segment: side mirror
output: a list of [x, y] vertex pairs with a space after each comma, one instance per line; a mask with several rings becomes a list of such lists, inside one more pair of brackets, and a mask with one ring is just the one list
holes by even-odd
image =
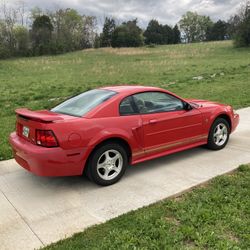
[[191, 106], [192, 105], [186, 102], [184, 104], [184, 109], [187, 111], [189, 111], [193, 109], [193, 107]]

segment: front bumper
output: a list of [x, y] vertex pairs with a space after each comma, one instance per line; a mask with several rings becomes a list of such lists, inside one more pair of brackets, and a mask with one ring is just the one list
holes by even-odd
[[41, 147], [33, 144], [20, 137], [14, 132], [9, 136], [9, 142], [11, 145], [13, 151], [13, 155], [17, 163], [27, 170], [37, 175], [42, 176], [66, 176], [81, 175], [83, 171], [86, 160], [85, 158], [86, 148], [71, 149], [67, 150], [60, 148], [61, 147], [49, 148]]
[[239, 123], [240, 118], [239, 115], [240, 114], [234, 113], [232, 119], [232, 125], [231, 132], [234, 132]]

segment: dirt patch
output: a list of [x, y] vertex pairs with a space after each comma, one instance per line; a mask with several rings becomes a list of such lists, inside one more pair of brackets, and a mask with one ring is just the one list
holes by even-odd
[[234, 243], [238, 243], [240, 240], [238, 237], [231, 232], [226, 232], [225, 235], [225, 237], [231, 241], [236, 242]]
[[179, 222], [176, 218], [172, 217], [165, 217], [166, 221], [167, 221], [175, 225], [175, 226], [179, 226], [180, 224], [180, 220]]
[[104, 51], [104, 52], [113, 54], [118, 55], [140, 55], [153, 53], [151, 51], [145, 48], [101, 48], [100, 50]]

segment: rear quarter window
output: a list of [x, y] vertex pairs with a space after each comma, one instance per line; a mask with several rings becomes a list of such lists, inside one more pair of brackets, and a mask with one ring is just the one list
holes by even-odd
[[131, 96], [124, 98], [121, 102], [119, 108], [119, 112], [121, 116], [132, 115], [138, 114], [139, 113], [135, 110], [135, 106], [133, 104], [133, 100]]
[[52, 109], [50, 110], [53, 112], [76, 116], [80, 117], [84, 115], [99, 105], [110, 99], [112, 97], [118, 93], [110, 90], [98, 89], [94, 89], [96, 90], [91, 90], [71, 98], [60, 104]]

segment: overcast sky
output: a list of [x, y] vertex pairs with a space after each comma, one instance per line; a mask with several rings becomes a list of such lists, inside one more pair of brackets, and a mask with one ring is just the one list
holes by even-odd
[[[101, 26], [105, 16], [111, 16], [115, 18], [119, 21], [138, 17], [139, 25], [145, 28], [149, 20], [153, 18], [156, 19], [163, 24], [175, 25], [186, 11], [197, 11], [199, 14], [208, 15], [215, 21], [219, 19], [227, 20], [230, 16], [236, 12], [240, 5], [244, 0], [171, 0], [94, 0], [23, 0], [28, 10], [36, 6], [44, 9], [69, 8], [73, 8], [84, 14], [97, 16], [99, 25]], [[5, 0], [6, 3], [11, 4], [17, 3], [19, 0]]]

